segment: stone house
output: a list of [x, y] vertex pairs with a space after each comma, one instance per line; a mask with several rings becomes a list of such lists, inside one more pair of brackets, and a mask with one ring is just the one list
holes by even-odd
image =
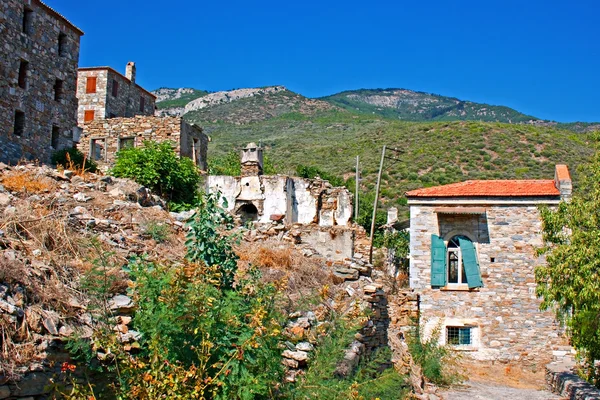
[[80, 41], [83, 32], [55, 10], [39, 0], [2, 0], [0, 7], [0, 162], [16, 163], [20, 159], [35, 159], [48, 163], [53, 151], [72, 145], [73, 130], [76, 126], [77, 102], [75, 94]]
[[198, 126], [189, 124], [180, 117], [137, 116], [130, 118], [122, 118], [100, 119], [86, 122], [77, 147], [91, 159], [102, 165], [109, 165], [114, 163], [116, 154], [121, 148], [141, 146], [144, 140], [160, 141], [171, 141], [177, 154], [182, 157], [190, 157], [200, 169], [207, 170], [207, 154], [208, 138]]
[[136, 76], [136, 67], [134, 62], [129, 62], [126, 66], [125, 76], [110, 67], [91, 67], [79, 68], [77, 75], [77, 98], [79, 102], [77, 114], [78, 125], [82, 126], [87, 122], [99, 119], [106, 119], [120, 117], [131, 117], [139, 115], [152, 116], [155, 112], [155, 104], [156, 96], [140, 86], [135, 82]]
[[420, 316], [425, 325], [425, 335], [430, 335], [435, 329], [439, 329], [440, 341], [467, 352], [476, 359], [534, 361], [549, 355], [554, 348], [562, 344], [561, 331], [551, 311], [539, 311], [541, 300], [536, 295], [534, 268], [545, 261], [536, 255], [536, 249], [542, 245], [540, 205], [554, 207], [562, 200], [570, 200], [572, 186], [568, 168], [564, 165], [556, 165], [554, 180], [477, 180], [414, 190], [406, 193], [410, 210], [410, 261], [409, 272], [410, 286], [420, 297]]

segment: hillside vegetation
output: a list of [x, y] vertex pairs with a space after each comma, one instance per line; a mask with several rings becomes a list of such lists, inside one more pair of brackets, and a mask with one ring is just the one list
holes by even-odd
[[161, 88], [151, 92], [157, 96], [157, 100], [156, 104], [158, 109], [160, 110], [172, 108], [183, 108], [189, 102], [208, 94], [207, 91], [190, 88], [182, 88], [178, 89], [170, 88]]
[[446, 121], [469, 120], [512, 123], [525, 122], [538, 119], [524, 114], [508, 107], [460, 100], [456, 98], [402, 89], [362, 89], [360, 90], [347, 91], [321, 98], [321, 99], [348, 110], [355, 112], [379, 115], [388, 118], [410, 121]]

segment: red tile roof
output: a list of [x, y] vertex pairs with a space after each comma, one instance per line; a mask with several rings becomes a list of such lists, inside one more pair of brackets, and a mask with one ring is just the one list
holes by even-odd
[[559, 181], [567, 180], [571, 180], [570, 174], [567, 166], [565, 165], [556, 165], [555, 172], [556, 175]]
[[544, 196], [559, 196], [561, 192], [556, 188], [554, 180], [470, 180], [464, 182], [432, 187], [413, 190], [406, 193], [406, 197], [521, 197]]

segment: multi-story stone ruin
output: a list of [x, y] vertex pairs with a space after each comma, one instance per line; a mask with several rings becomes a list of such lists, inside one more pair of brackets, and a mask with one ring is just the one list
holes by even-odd
[[126, 73], [123, 75], [110, 67], [92, 67], [78, 68], [77, 97], [79, 102], [77, 116], [78, 125], [82, 126], [87, 122], [95, 120], [122, 117], [131, 117], [139, 115], [152, 116], [155, 112], [155, 104], [156, 96], [136, 83], [136, 67], [134, 62], [129, 62], [126, 67]]
[[536, 362], [562, 344], [561, 331], [552, 311], [540, 311], [541, 299], [536, 296], [535, 266], [544, 263], [544, 259], [537, 256], [536, 249], [543, 246], [539, 205], [554, 207], [562, 200], [570, 200], [572, 186], [569, 171], [565, 165], [557, 165], [554, 180], [510, 180], [472, 181], [414, 190], [406, 193], [410, 210], [410, 286], [419, 297], [419, 313], [428, 333], [439, 328], [440, 341], [479, 359]]
[[0, 161], [14, 163], [22, 159], [36, 159], [47, 163], [53, 151], [72, 145], [73, 130], [76, 126], [77, 102], [75, 94], [80, 41], [83, 32], [56, 11], [39, 0], [3, 0], [0, 4], [0, 128]]
[[82, 134], [79, 140], [78, 148], [91, 159], [102, 165], [109, 165], [115, 162], [116, 153], [123, 148], [140, 146], [146, 140], [161, 142], [170, 141], [178, 156], [191, 158], [200, 169], [207, 170], [207, 154], [208, 138], [198, 126], [189, 124], [180, 117], [137, 116], [132, 118], [114, 118], [90, 121], [85, 123]]

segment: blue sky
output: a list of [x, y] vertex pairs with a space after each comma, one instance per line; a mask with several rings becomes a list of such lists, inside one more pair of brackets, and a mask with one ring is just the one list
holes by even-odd
[[109, 65], [123, 72], [127, 60], [137, 62], [137, 82], [150, 90], [160, 87], [193, 87], [212, 91], [281, 84], [308, 97], [323, 96], [345, 90], [364, 88], [398, 87], [458, 97], [462, 99], [508, 106], [537, 117], [561, 121], [600, 121], [600, 25], [597, 21], [600, 9], [598, 0], [479, 0], [313, 1], [208, 1], [108, 0], [93, 2], [77, 0], [45, 0], [85, 32], [80, 57], [80, 66]]

